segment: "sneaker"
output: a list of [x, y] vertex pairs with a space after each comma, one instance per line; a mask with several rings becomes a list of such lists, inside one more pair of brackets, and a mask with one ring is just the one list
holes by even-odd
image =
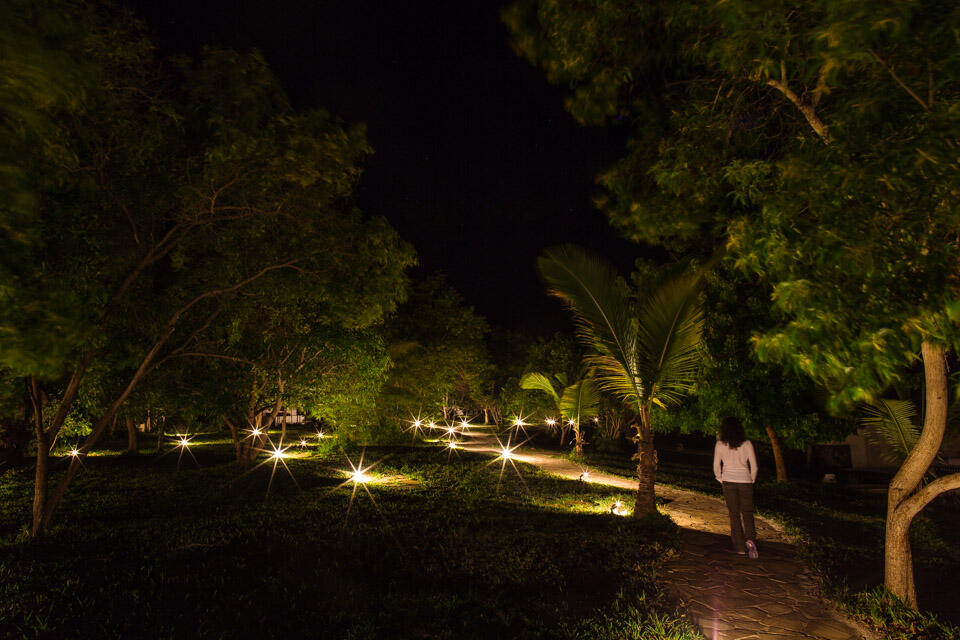
[[752, 559], [758, 559], [758, 553], [756, 545], [753, 540], [747, 540], [745, 544], [747, 551], [747, 555]]

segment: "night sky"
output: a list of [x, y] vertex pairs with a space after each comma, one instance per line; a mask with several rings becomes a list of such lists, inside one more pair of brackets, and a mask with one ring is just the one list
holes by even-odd
[[496, 325], [541, 335], [570, 325], [557, 302], [547, 298], [534, 266], [541, 248], [572, 241], [602, 253], [626, 271], [643, 249], [619, 239], [590, 201], [595, 174], [623, 153], [623, 131], [579, 127], [563, 109], [563, 89], [549, 86], [542, 73], [513, 52], [498, 13], [503, 3], [456, 0], [445, 2], [279, 0], [271, 2], [212, 0], [125, 1], [151, 27], [163, 53], [197, 55], [203, 45], [214, 44], [244, 51], [254, 48], [261, 50], [298, 108], [323, 107], [349, 123], [365, 122], [374, 152], [357, 193], [358, 205], [368, 214], [385, 216], [417, 249], [423, 271], [444, 271], [469, 303]]

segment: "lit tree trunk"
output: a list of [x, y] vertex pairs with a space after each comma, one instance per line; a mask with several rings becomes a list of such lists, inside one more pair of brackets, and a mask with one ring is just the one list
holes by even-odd
[[960, 473], [940, 477], [915, 492], [941, 446], [946, 426], [947, 402], [947, 387], [945, 349], [926, 340], [921, 344], [925, 378], [925, 411], [923, 428], [917, 443], [909, 453], [889, 485], [885, 538], [885, 587], [913, 608], [917, 607], [909, 531], [913, 519], [935, 496], [952, 489], [960, 488]]
[[656, 452], [654, 446], [653, 432], [648, 407], [642, 404], [640, 414], [640, 422], [637, 426], [637, 453], [635, 457], [637, 464], [638, 489], [633, 517], [640, 518], [656, 511], [655, 492]]
[[782, 443], [778, 435], [770, 425], [766, 425], [765, 429], [769, 439], [773, 452], [776, 471], [777, 482], [787, 482], [788, 478], [784, 456]]
[[582, 435], [581, 429], [579, 424], [573, 425], [574, 439], [574, 448], [576, 456], [582, 456], [584, 452], [583, 448], [584, 442]]
[[126, 453], [130, 455], [136, 455], [139, 453], [138, 446], [138, 437], [137, 428], [134, 419], [128, 416], [124, 418], [128, 439], [128, 444]]

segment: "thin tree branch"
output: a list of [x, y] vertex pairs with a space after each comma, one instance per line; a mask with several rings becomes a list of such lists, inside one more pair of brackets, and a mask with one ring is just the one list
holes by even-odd
[[930, 106], [897, 75], [891, 65], [889, 65], [873, 48], [868, 50], [877, 61], [904, 90], [922, 106], [925, 111], [929, 111]]

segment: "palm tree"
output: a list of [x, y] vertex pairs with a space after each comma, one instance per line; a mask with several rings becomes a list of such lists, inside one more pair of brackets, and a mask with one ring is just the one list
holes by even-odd
[[577, 382], [567, 385], [567, 377], [563, 374], [558, 374], [553, 377], [557, 383], [556, 387], [550, 377], [538, 372], [530, 372], [521, 377], [520, 384], [522, 389], [543, 391], [551, 396], [563, 422], [573, 427], [575, 451], [577, 455], [582, 455], [584, 442], [583, 433], [580, 426], [583, 422], [594, 419], [598, 414], [600, 398], [596, 385], [592, 380], [581, 377]]
[[584, 359], [600, 389], [617, 397], [640, 417], [636, 425], [638, 490], [634, 515], [640, 517], [655, 511], [654, 487], [656, 464], [651, 411], [653, 404], [665, 409], [678, 404], [692, 392], [699, 365], [702, 318], [699, 291], [700, 274], [684, 276], [669, 281], [648, 295], [636, 298], [613, 266], [575, 246], [564, 245], [546, 250], [538, 260], [538, 269], [550, 287], [550, 293], [565, 301], [574, 313], [577, 337], [592, 353]]

